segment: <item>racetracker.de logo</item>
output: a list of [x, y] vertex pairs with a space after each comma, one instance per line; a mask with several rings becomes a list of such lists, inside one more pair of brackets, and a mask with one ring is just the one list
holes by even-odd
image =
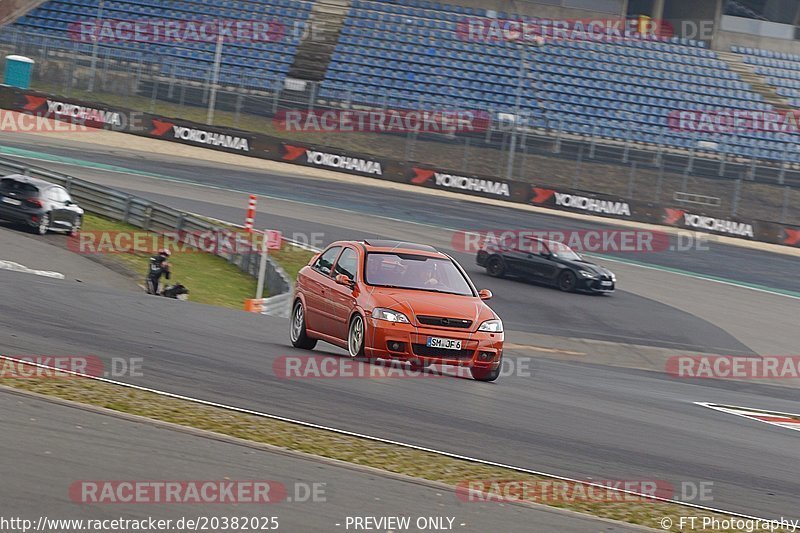
[[240, 481], [220, 480], [147, 481], [135, 480], [126, 481], [112, 480], [83, 480], [74, 482], [69, 488], [69, 499], [75, 503], [84, 504], [266, 504], [286, 501], [287, 490], [283, 483], [269, 480], [244, 480]]
[[557, 243], [565, 245], [577, 252], [658, 252], [672, 250], [669, 234], [660, 231], [640, 230], [610, 230], [606, 229], [590, 230], [524, 230], [499, 229], [495, 230], [459, 231], [454, 233], [451, 242], [454, 249], [460, 251], [474, 253], [487, 248], [505, 251], [521, 251], [529, 253], [540, 253], [547, 250], [543, 242]]
[[280, 41], [286, 33], [286, 26], [279, 21], [269, 20], [220, 19], [200, 20], [151, 19], [123, 20], [107, 19], [99, 21], [96, 18], [69, 23], [67, 31], [71, 40], [84, 43], [100, 42], [105, 43], [217, 43], [220, 38], [227, 43], [267, 43]]
[[430, 133], [447, 134], [484, 132], [490, 127], [491, 116], [486, 111], [454, 110], [395, 110], [389, 109], [368, 111], [354, 110], [281, 110], [273, 117], [273, 122], [277, 129], [292, 132], [334, 132], [339, 133], [360, 132], [383, 133]]
[[566, 480], [498, 480], [464, 480], [457, 485], [456, 494], [461, 501], [473, 503], [495, 502], [502, 503], [520, 502], [554, 504], [579, 503], [609, 503], [654, 502], [656, 498], [672, 499], [678, 497], [678, 493], [672, 483], [664, 480], [595, 480], [585, 483]]
[[778, 132], [783, 133], [800, 133], [800, 110], [776, 110], [772, 111], [739, 109], [718, 109], [716, 110], [673, 110], [668, 115], [668, 126], [675, 131], [682, 131], [708, 133]]
[[681, 378], [725, 379], [779, 379], [800, 378], [800, 356], [796, 355], [786, 356], [754, 356], [750, 357], [725, 355], [681, 355], [671, 357], [666, 361], [665, 372], [671, 376]]
[[[451, 377], [471, 378], [469, 367], [449, 364], [433, 364], [426, 369], [409, 365], [399, 361], [380, 361], [364, 362], [345, 357], [311, 356], [281, 356], [273, 361], [273, 374], [279, 378], [287, 380], [302, 379], [407, 379]], [[534, 371], [535, 361], [529, 357], [506, 357], [501, 362], [500, 377], [516, 376], [521, 377], [531, 377]]]
[[[160, 250], [167, 249], [174, 253], [210, 253], [214, 254], [227, 253], [243, 254], [260, 253], [262, 244], [248, 236], [228, 230], [153, 233], [144, 231], [83, 231], [67, 238], [67, 248], [73, 252], [83, 254], [144, 253], [155, 253]], [[280, 232], [267, 232], [268, 249], [280, 249], [282, 245]]]
[[645, 40], [659, 40], [671, 38], [675, 32], [671, 23], [646, 17], [629, 18], [585, 19], [529, 19], [465, 18], [458, 22], [456, 32], [459, 39], [472, 42], [490, 43], [503, 42], [535, 44], [543, 44], [549, 41], [569, 40], [574, 41], [615, 41], [632, 39]]
[[105, 361], [99, 357], [90, 355], [83, 356], [69, 355], [56, 356], [50, 355], [10, 355], [0, 357], [0, 379], [70, 379], [82, 376], [110, 378], [131, 377], [142, 377], [142, 368], [143, 358], [137, 357], [126, 358], [118, 357], [113, 357]]
[[97, 130], [75, 121], [66, 121], [58, 120], [54, 117], [37, 114], [30, 114], [4, 110], [0, 110], [0, 131], [4, 132], [19, 133], [85, 133]]

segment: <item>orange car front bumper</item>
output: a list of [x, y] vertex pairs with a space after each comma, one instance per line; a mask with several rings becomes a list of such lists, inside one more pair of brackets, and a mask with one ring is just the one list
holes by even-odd
[[[365, 355], [374, 358], [386, 358], [416, 361], [426, 364], [441, 364], [494, 369], [499, 366], [503, 348], [504, 333], [472, 332], [462, 329], [447, 329], [384, 321], [369, 317], [367, 321]], [[427, 347], [429, 337], [461, 340], [461, 350], [455, 350]]]

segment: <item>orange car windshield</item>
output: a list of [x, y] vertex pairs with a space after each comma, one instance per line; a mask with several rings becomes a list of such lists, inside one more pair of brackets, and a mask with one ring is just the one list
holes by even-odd
[[379, 253], [369, 253], [366, 258], [365, 271], [365, 280], [369, 285], [454, 294], [468, 296], [475, 296], [470, 284], [456, 265], [448, 259], [437, 258], [413, 254]]

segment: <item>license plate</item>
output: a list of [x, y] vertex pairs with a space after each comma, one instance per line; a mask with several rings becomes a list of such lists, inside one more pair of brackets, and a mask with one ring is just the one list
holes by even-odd
[[452, 350], [461, 350], [462, 346], [462, 341], [460, 340], [448, 339], [432, 337], [427, 338], [427, 346], [433, 348], [438, 348]]
[[609, 287], [613, 285], [614, 284], [610, 281], [602, 281], [601, 284], [603, 286], [607, 286]]
[[3, 197], [2, 200], [3, 202], [8, 204], [17, 206], [21, 205], [21, 201], [20, 200], [12, 199], [14, 198]]

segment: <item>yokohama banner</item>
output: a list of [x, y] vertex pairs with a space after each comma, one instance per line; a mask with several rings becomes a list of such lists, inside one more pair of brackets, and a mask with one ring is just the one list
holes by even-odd
[[149, 117], [149, 130], [146, 135], [152, 137], [198, 146], [237, 153], [250, 154], [253, 146], [254, 134], [227, 129], [213, 127], [176, 119], [169, 119], [158, 117]]
[[39, 117], [58, 120], [97, 129], [105, 129], [126, 132], [132, 132], [144, 128], [145, 113], [127, 109], [65, 98], [7, 87], [3, 87], [0, 96], [0, 102], [2, 108]]
[[356, 174], [379, 178], [384, 177], [386, 163], [372, 156], [359, 156], [352, 154], [346, 154], [332, 148], [318, 148], [305, 145], [282, 143], [280, 161], [289, 162], [306, 166], [346, 172]]
[[532, 186], [530, 203], [534, 205], [581, 213], [585, 214], [644, 221], [652, 221], [652, 209], [650, 205], [641, 202], [637, 202], [627, 199], [599, 193], [561, 188], [555, 189], [543, 186]]
[[9, 87], [0, 86], [0, 109], [16, 112], [7, 114], [26, 118], [30, 115], [53, 122], [77, 124], [89, 131], [103, 129], [123, 132], [210, 149], [363, 176], [512, 202], [523, 203], [582, 214], [653, 223], [710, 233], [795, 247], [800, 247], [800, 227], [773, 222], [727, 218], [685, 208], [668, 207], [605, 194], [510, 180], [492, 176], [481, 176], [433, 168], [421, 164], [385, 159], [367, 154], [354, 154], [337, 149], [286, 141], [275, 137], [147, 114], [142, 112]]
[[755, 239], [755, 222], [712, 217], [686, 209], [665, 207], [663, 218], [661, 223], [668, 225], [682, 227], [687, 229], [751, 239]]
[[527, 202], [529, 186], [521, 182], [504, 180], [494, 177], [467, 175], [440, 170], [436, 170], [419, 166], [410, 166], [407, 175], [407, 181], [415, 185], [469, 194], [484, 197], [519, 202]]

